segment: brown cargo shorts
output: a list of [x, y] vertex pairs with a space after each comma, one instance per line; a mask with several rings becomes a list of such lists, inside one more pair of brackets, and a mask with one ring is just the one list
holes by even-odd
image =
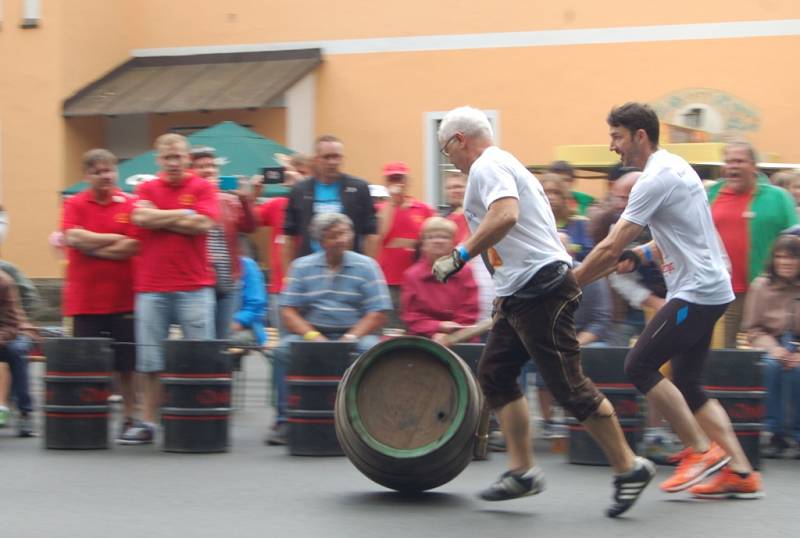
[[496, 319], [478, 366], [478, 376], [482, 390], [492, 408], [498, 409], [523, 396], [518, 380], [522, 366], [531, 358], [535, 361], [539, 372], [553, 396], [564, 408], [582, 422], [594, 413], [604, 398], [590, 379], [583, 374], [580, 359], [580, 349], [576, 335], [574, 315], [581, 299], [581, 290], [570, 270], [561, 283], [546, 294], [530, 299], [513, 296], [498, 298]]

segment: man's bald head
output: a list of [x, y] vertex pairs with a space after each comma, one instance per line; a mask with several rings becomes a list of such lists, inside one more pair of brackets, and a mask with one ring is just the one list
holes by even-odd
[[615, 181], [611, 190], [611, 193], [614, 207], [619, 211], [623, 211], [627, 205], [629, 195], [634, 185], [642, 174], [640, 171], [633, 171], [625, 174]]

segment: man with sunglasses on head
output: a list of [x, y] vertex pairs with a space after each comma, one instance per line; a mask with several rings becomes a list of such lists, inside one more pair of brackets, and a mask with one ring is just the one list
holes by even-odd
[[582, 372], [575, 322], [581, 291], [571, 269], [572, 260], [559, 238], [554, 217], [541, 184], [514, 156], [494, 145], [492, 128], [485, 113], [470, 107], [462, 107], [449, 111], [439, 127], [438, 138], [442, 152], [456, 168], [468, 175], [464, 210], [472, 235], [447, 255], [438, 259], [431, 269], [438, 280], [445, 281], [462, 268], [473, 256], [482, 255], [496, 285], [495, 320], [478, 367], [478, 378], [487, 403], [497, 414], [506, 441], [509, 469], [479, 495], [484, 500], [499, 501], [540, 493], [544, 488], [543, 471], [534, 463], [528, 404], [518, 384], [521, 369], [531, 356], [555, 399], [580, 421], [604, 452], [614, 472], [614, 501], [605, 514], [616, 518], [631, 507], [656, 473], [652, 462], [636, 456], [626, 442], [612, 405]]

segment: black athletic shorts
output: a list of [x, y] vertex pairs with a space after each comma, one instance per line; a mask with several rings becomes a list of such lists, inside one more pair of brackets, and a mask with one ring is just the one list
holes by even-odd
[[680, 299], [672, 299], [661, 308], [647, 325], [626, 358], [625, 370], [632, 383], [645, 395], [664, 378], [658, 369], [667, 361], [671, 361], [672, 381], [681, 392], [691, 410], [695, 411], [704, 405], [708, 398], [703, 389], [703, 370], [710, 348], [714, 327], [717, 321], [724, 313], [728, 305], [703, 305], [690, 303]]

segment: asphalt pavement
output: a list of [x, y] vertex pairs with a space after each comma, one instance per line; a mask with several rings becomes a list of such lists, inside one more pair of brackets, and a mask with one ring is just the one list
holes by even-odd
[[[0, 429], [0, 538], [66, 537], [85, 538], [173, 537], [351, 537], [356, 538], [521, 536], [759, 537], [799, 536], [797, 503], [800, 468], [799, 460], [768, 460], [763, 468], [767, 498], [753, 501], [699, 501], [685, 494], [662, 494], [655, 481], [628, 515], [615, 521], [602, 515], [611, 498], [611, 482], [608, 468], [567, 464], [564, 454], [550, 454], [545, 444], [537, 442], [538, 462], [546, 473], [547, 488], [541, 495], [491, 504], [474, 496], [504, 470], [504, 454], [496, 453], [486, 462], [473, 462], [459, 477], [434, 491], [409, 497], [385, 489], [362, 476], [345, 457], [292, 457], [284, 447], [267, 447], [262, 442], [272, 415], [266, 406], [268, 370], [261, 359], [247, 358], [243, 404], [233, 415], [232, 446], [228, 453], [201, 455], [163, 453], [159, 445], [130, 447], [114, 446], [107, 450], [83, 451], [44, 450], [41, 439], [16, 439], [13, 428]], [[34, 365], [35, 391], [41, 395], [41, 365]], [[666, 478], [672, 469], [660, 466], [657, 480]]]

